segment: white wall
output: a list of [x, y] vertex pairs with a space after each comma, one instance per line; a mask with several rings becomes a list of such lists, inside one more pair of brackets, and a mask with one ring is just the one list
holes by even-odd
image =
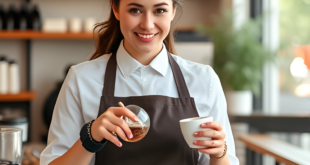
[[[213, 47], [213, 43], [211, 42], [178, 42], [180, 43], [175, 43], [175, 47], [178, 53], [178, 55], [185, 59], [195, 62], [208, 65], [212, 65]], [[195, 52], [195, 55], [193, 56], [192, 52]]]

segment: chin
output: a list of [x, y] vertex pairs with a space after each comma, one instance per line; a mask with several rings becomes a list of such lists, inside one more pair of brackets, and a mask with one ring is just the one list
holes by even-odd
[[137, 46], [136, 48], [139, 52], [144, 53], [148, 53], [152, 52], [153, 48], [155, 48], [155, 46], [145, 46], [139, 45], [141, 46]]
[[156, 47], [160, 44], [162, 44], [162, 42], [156, 42], [156, 44], [153, 40], [154, 43], [142, 43], [144, 44], [138, 43], [136, 45], [136, 50], [138, 50], [140, 52], [145, 53], [149, 53], [153, 51], [155, 51], [153, 50], [158, 48]]

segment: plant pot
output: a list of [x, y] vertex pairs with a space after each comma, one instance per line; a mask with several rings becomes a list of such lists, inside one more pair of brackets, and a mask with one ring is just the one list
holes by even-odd
[[226, 91], [225, 93], [227, 104], [227, 109], [229, 114], [234, 115], [248, 115], [252, 113], [252, 98], [253, 96], [251, 91]]

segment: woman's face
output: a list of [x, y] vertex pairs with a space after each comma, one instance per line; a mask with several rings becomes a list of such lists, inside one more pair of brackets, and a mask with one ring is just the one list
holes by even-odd
[[162, 43], [168, 34], [170, 30], [170, 24], [174, 17], [175, 13], [175, 8], [173, 4], [172, 0], [120, 0], [120, 3], [118, 12], [114, 11], [116, 18], [120, 21], [120, 25], [121, 31], [124, 37], [125, 48], [129, 51], [128, 49], [131, 49], [131, 52], [135, 52], [145, 54], [149, 54], [153, 52], [159, 53], [162, 47]]

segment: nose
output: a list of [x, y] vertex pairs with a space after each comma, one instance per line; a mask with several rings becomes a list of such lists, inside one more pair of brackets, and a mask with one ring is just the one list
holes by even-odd
[[141, 28], [146, 30], [150, 30], [154, 28], [155, 24], [154, 26], [154, 22], [151, 14], [150, 13], [146, 13], [148, 14], [145, 14], [142, 18], [140, 25]]

